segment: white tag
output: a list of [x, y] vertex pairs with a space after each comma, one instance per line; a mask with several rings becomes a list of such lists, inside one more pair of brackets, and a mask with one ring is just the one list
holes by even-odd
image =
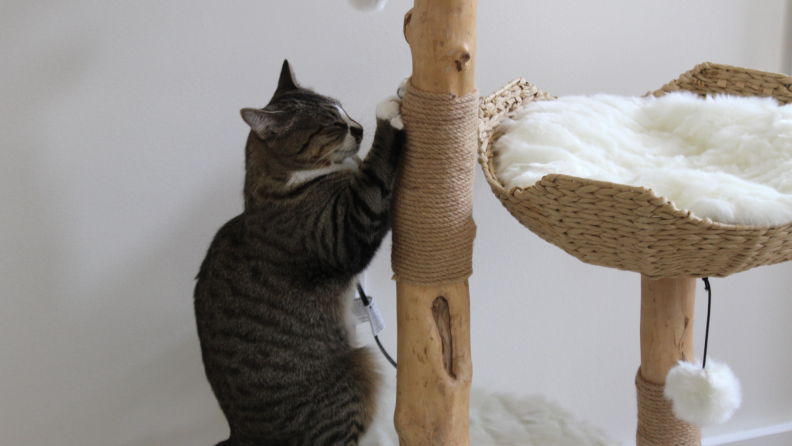
[[368, 311], [369, 319], [372, 331], [374, 336], [376, 336], [385, 328], [385, 324], [379, 311], [376, 306], [374, 300], [369, 296], [370, 301], [370, 305], [366, 307]]
[[374, 336], [377, 336], [385, 327], [385, 323], [372, 297], [368, 296], [370, 303], [368, 306], [364, 305], [360, 297], [354, 298], [352, 311], [359, 321], [359, 323], [364, 323], [369, 322]]

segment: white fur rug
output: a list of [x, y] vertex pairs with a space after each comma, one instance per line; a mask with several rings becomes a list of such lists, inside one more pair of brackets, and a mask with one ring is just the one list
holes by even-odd
[[690, 210], [698, 217], [733, 224], [776, 226], [792, 222], [792, 106], [779, 107], [773, 99], [748, 98], [725, 96], [703, 99], [690, 93], [673, 93], [661, 98], [643, 98], [606, 95], [564, 97], [557, 100], [531, 103], [512, 121], [504, 122], [505, 133], [494, 145], [497, 175], [506, 188], [531, 186], [547, 174], [554, 173], [650, 188], [674, 202], [677, 208]]
[[[599, 430], [583, 422], [577, 420], [557, 405], [540, 396], [532, 396], [518, 397], [509, 395], [489, 393], [481, 389], [472, 388], [471, 392], [470, 407], [470, 424], [471, 446], [615, 446], [619, 444], [609, 438]], [[392, 370], [388, 370], [389, 381], [384, 387], [379, 411], [372, 425], [361, 441], [360, 446], [400, 446], [393, 424], [393, 415], [395, 408], [395, 375]]]

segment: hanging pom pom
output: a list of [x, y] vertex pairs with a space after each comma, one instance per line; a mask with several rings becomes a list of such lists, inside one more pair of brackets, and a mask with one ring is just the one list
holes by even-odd
[[388, 0], [349, 0], [353, 7], [360, 10], [365, 11], [377, 11], [382, 9], [387, 1]]
[[670, 370], [667, 376], [664, 392], [666, 398], [672, 401], [673, 410], [677, 418], [695, 425], [702, 427], [727, 421], [741, 404], [741, 387], [739, 381], [727, 365], [709, 359], [706, 364], [706, 368], [702, 369], [701, 364], [682, 361]]

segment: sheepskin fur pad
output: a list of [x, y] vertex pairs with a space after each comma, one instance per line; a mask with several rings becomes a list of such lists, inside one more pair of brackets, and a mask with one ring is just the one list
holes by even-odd
[[687, 209], [698, 217], [723, 223], [768, 226], [784, 225], [792, 222], [792, 106], [779, 106], [773, 98], [718, 96], [703, 99], [691, 93], [672, 93], [662, 97], [626, 97], [610, 95], [572, 96], [556, 100], [531, 103], [513, 119], [501, 124], [505, 132], [493, 145], [497, 175], [506, 188], [531, 186], [547, 174], [554, 173], [649, 188], [672, 201], [678, 209]]
[[[539, 395], [519, 396], [488, 392], [475, 386], [471, 391], [470, 400], [470, 430], [471, 446], [617, 446], [621, 444], [609, 438], [600, 430], [575, 418], [559, 406]], [[366, 433], [361, 439], [360, 446], [400, 446], [393, 422], [393, 416], [395, 408], [395, 376], [389, 376], [382, 390], [378, 413]]]

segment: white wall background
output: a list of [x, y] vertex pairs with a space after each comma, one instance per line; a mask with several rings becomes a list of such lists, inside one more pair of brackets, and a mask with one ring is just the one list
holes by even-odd
[[[391, 0], [382, 13], [364, 14], [350, 8], [345, 1], [192, 1], [6, 0], [0, 6], [0, 443], [11, 445], [209, 446], [228, 434], [203, 373], [192, 311], [192, 281], [215, 229], [241, 210], [245, 126], [238, 114], [239, 108], [264, 105], [274, 90], [281, 62], [289, 57], [301, 82], [342, 100], [349, 112], [372, 128], [375, 104], [411, 72], [409, 50], [401, 34], [402, 18], [412, 2]], [[518, 225], [492, 196], [479, 171], [475, 197], [478, 231], [471, 284], [474, 385], [517, 393], [543, 393], [626, 444], [633, 443], [635, 419], [633, 378], [639, 364], [639, 275], [582, 264]], [[784, 0], [549, 1], [485, 0], [479, 5], [477, 86], [484, 95], [520, 75], [555, 95], [602, 92], [639, 95], [657, 88], [701, 62], [711, 61], [788, 73], [792, 60], [788, 3]], [[792, 263], [713, 280], [715, 297], [710, 353], [730, 364], [744, 384], [744, 406], [729, 423], [704, 431], [707, 438], [792, 423]], [[390, 280], [389, 251], [382, 249], [368, 275], [368, 291], [376, 296], [391, 328], [381, 335], [387, 348], [395, 353], [395, 286]], [[697, 348], [701, 352], [706, 299], [702, 287], [697, 308]]]

